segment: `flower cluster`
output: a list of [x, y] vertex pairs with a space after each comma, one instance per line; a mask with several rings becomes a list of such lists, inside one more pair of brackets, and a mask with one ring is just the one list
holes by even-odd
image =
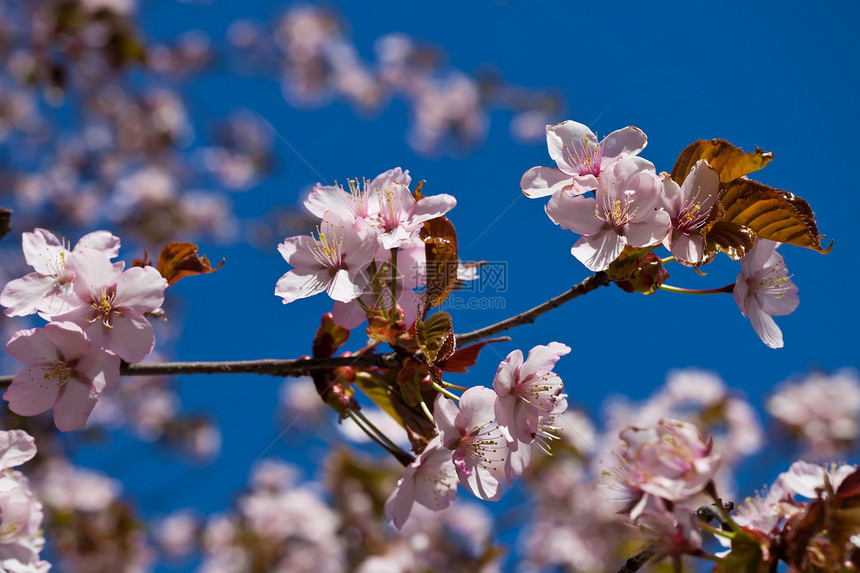
[[522, 474], [528, 466], [533, 446], [548, 452], [547, 440], [557, 439], [558, 428], [554, 424], [555, 418], [565, 412], [567, 405], [561, 378], [552, 370], [560, 357], [570, 352], [570, 347], [554, 342], [533, 348], [524, 362], [521, 350], [515, 350], [500, 364], [493, 383], [493, 390], [479, 386], [468, 388], [459, 399], [458, 404], [440, 393], [436, 398], [434, 412], [437, 436], [430, 441], [415, 461], [407, 467], [403, 477], [385, 505], [385, 515], [399, 529], [406, 522], [415, 503], [437, 511], [446, 508], [456, 496], [457, 481], [480, 499], [492, 501], [499, 499], [506, 483], [510, 484], [513, 476]]
[[[546, 126], [547, 150], [558, 167], [534, 167], [525, 172], [520, 184], [524, 194], [532, 198], [550, 197], [545, 208], [546, 214], [555, 224], [580, 235], [570, 252], [592, 272], [608, 271], [620, 286], [649, 294], [659, 287], [682, 292], [694, 292], [662, 285], [666, 277], [659, 259], [648, 257], [650, 251], [662, 245], [671, 252], [672, 258], [687, 266], [698, 267], [711, 261], [718, 249], [741, 261], [742, 270], [733, 289], [715, 292], [733, 292], [742, 314], [750, 319], [755, 331], [765, 344], [773, 348], [783, 347], [782, 335], [771, 316], [790, 314], [798, 305], [797, 288], [792, 282], [780, 255], [775, 252], [778, 243], [747, 226], [725, 219], [726, 207], [719, 202], [726, 192], [721, 184], [736, 180], [738, 175], [727, 175], [709, 164], [714, 158], [705, 154], [691, 165], [688, 172], [657, 173], [653, 164], [638, 156], [647, 143], [645, 133], [631, 126], [613, 132], [601, 140], [585, 125], [572, 121]], [[733, 236], [731, 241], [726, 241], [725, 232]], [[737, 250], [738, 239], [744, 248]], [[649, 275], [642, 284], [642, 274]], [[715, 162], [724, 172], [725, 166]]]
[[124, 262], [110, 262], [118, 253], [120, 243], [118, 238], [105, 231], [88, 234], [71, 250], [47, 230], [37, 229], [23, 235], [24, 255], [34, 272], [8, 283], [0, 295], [0, 304], [6, 307], [6, 315], [19, 316], [36, 313], [50, 322], [45, 327], [17, 331], [6, 345], [8, 353], [27, 368], [17, 375], [3, 396], [12, 411], [25, 416], [40, 414], [54, 407], [54, 422], [62, 432], [83, 428], [99, 397], [117, 384], [121, 360], [132, 363], [140, 361], [152, 351], [155, 341], [152, 327], [145, 315], [161, 307], [167, 282], [155, 268], [149, 266], [126, 269]]
[[397, 305], [403, 314], [406, 326], [414, 322], [421, 302], [416, 290], [426, 286], [425, 243], [419, 234], [425, 222], [441, 217], [456, 206], [456, 200], [448, 194], [416, 197], [409, 188], [411, 178], [408, 172], [395, 167], [368, 181], [349, 180], [349, 192], [340, 186], [316, 185], [304, 203], [307, 210], [320, 219], [316, 234], [289, 237], [277, 248], [285, 260], [294, 267], [277, 282], [275, 293], [287, 303], [325, 291], [336, 301], [333, 310], [335, 321], [348, 328], [358, 326], [366, 317], [366, 309], [373, 307], [387, 313]]
[[33, 437], [21, 430], [0, 431], [0, 570], [24, 573], [44, 573], [50, 569], [50, 563], [39, 559], [39, 555], [45, 543], [42, 527], [43, 514], [42, 505], [31, 491], [28, 479], [21, 472], [11, 469], [33, 458], [36, 454], [36, 446]]

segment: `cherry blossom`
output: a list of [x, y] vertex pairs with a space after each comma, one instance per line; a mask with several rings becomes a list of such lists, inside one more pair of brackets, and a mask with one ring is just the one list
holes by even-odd
[[783, 348], [783, 335], [771, 316], [787, 315], [794, 311], [799, 304], [798, 289], [791, 280], [781, 255], [775, 251], [780, 243], [760, 239], [752, 249], [748, 251], [741, 261], [741, 269], [734, 288], [733, 295], [743, 315], [749, 318], [756, 333], [766, 345], [772, 348]]
[[622, 158], [612, 164], [602, 173], [594, 197], [574, 196], [561, 192], [553, 194], [546, 207], [546, 213], [555, 223], [582, 236], [571, 249], [571, 253], [591, 271], [604, 271], [618, 257], [627, 244], [637, 247], [651, 246], [662, 241], [671, 226], [669, 215], [664, 210], [655, 210], [662, 190], [662, 185], [651, 163], [639, 157], [632, 156]]
[[699, 160], [693, 167], [681, 187], [666, 174], [662, 174], [663, 183], [662, 208], [670, 215], [672, 230], [663, 240], [664, 246], [671, 251], [676, 259], [686, 264], [695, 265], [702, 262], [704, 253], [704, 238], [699, 231], [707, 222], [719, 196], [719, 174], [704, 160]]
[[689, 423], [670, 419], [662, 419], [653, 427], [628, 426], [619, 434], [624, 444], [616, 453], [620, 464], [614, 470], [614, 476], [619, 482], [620, 488], [632, 498], [625, 510], [629, 512], [634, 520], [645, 507], [649, 495], [673, 502], [683, 501], [702, 491], [711, 480], [720, 464], [720, 455], [712, 452], [713, 443], [711, 439], [705, 442], [696, 427]]
[[456, 496], [457, 472], [453, 462], [450, 449], [444, 448], [438, 436], [430, 441], [420, 455], [405, 469], [403, 477], [399, 480], [396, 488], [386, 502], [384, 510], [386, 519], [393, 522], [399, 530], [410, 516], [414, 502], [436, 511], [446, 508]]
[[358, 180], [348, 180], [349, 193], [340, 185], [330, 186], [325, 186], [317, 184], [304, 202], [305, 207], [316, 216], [323, 218], [326, 211], [338, 211], [342, 214], [365, 219], [370, 223], [379, 217], [379, 205], [378, 194], [395, 183], [409, 187], [411, 180], [409, 172], [397, 167], [379, 174], [369, 182], [365, 180], [360, 186]]
[[119, 375], [119, 357], [92, 345], [78, 325], [56, 321], [40, 329], [23, 330], [16, 333], [6, 345], [8, 353], [14, 358], [28, 367], [16, 376], [3, 396], [12, 411], [23, 416], [30, 416], [42, 413], [53, 407], [55, 425], [62, 431], [69, 431], [83, 428], [91, 412], [103, 391], [116, 385]]
[[48, 315], [64, 311], [61, 295], [71, 292], [75, 273], [65, 266], [72, 253], [78, 253], [85, 249], [91, 249], [103, 253], [108, 260], [117, 256], [120, 245], [120, 239], [106, 231], [97, 231], [86, 235], [80, 239], [73, 249], [68, 248], [64, 243], [49, 231], [37, 227], [33, 232], [25, 232], [22, 236], [23, 249], [26, 262], [36, 270], [32, 273], [9, 282], [0, 294], [0, 305], [7, 307], [5, 312], [6, 316], [24, 316], [43, 309]]
[[395, 183], [376, 194], [379, 202], [380, 224], [380, 238], [383, 248], [390, 249], [401, 246], [416, 236], [425, 222], [443, 215], [456, 206], [456, 200], [452, 196], [445, 194], [426, 196], [416, 200], [407, 186]]
[[806, 455], [819, 459], [829, 459], [849, 451], [857, 441], [860, 430], [860, 381], [855, 370], [845, 369], [828, 376], [821, 373], [811, 373], [801, 383], [782, 384], [766, 402], [766, 409], [782, 426], [786, 428], [807, 447]]
[[67, 320], [80, 325], [94, 345], [111, 351], [129, 363], [139, 362], [153, 350], [155, 342], [153, 328], [143, 314], [160, 308], [168, 283], [154, 267], [136, 267], [123, 271], [121, 267], [112, 264], [98, 252], [84, 251], [71, 257], [66, 265], [77, 274], [72, 293], [67, 297], [74, 309], [51, 318], [58, 321]]
[[504, 434], [494, 419], [496, 393], [486, 387], [471, 387], [463, 393], [458, 406], [440, 394], [436, 399], [434, 413], [441, 441], [444, 447], [455, 451], [452, 458], [461, 484], [475, 495], [485, 500], [496, 501], [502, 493], [502, 480], [506, 478], [506, 461], [509, 452]]
[[561, 378], [552, 371], [560, 357], [570, 352], [569, 346], [556, 342], [551, 342], [548, 346], [539, 345], [531, 349], [524, 363], [522, 352], [518, 349], [511, 352], [499, 366], [493, 382], [493, 387], [498, 396], [495, 406], [495, 415], [498, 422], [510, 435], [509, 441], [517, 440], [528, 444], [534, 440], [538, 430], [538, 422], [541, 415], [563, 413], [559, 408], [562, 404], [566, 409]]
[[45, 541], [42, 525], [43, 516], [42, 505], [30, 489], [29, 481], [21, 472], [10, 469], [32, 459], [37, 452], [33, 437], [21, 430], [0, 431], [0, 570], [21, 573], [42, 573], [50, 570], [50, 564], [39, 559], [39, 554], [44, 546]]
[[676, 505], [670, 508], [649, 509], [642, 512], [635, 520], [635, 524], [645, 531], [654, 541], [653, 548], [658, 559], [667, 556], [680, 556], [701, 549], [702, 543], [702, 536], [699, 524], [699, 520], [694, 514], [692, 509], [681, 505]]
[[276, 284], [275, 294], [283, 298], [284, 304], [325, 291], [335, 300], [348, 303], [358, 297], [369, 280], [365, 272], [372, 261], [378, 247], [377, 239], [369, 226], [362, 220], [352, 220], [335, 211], [327, 211], [315, 237], [311, 236], [289, 237], [277, 248], [285, 260], [295, 268], [282, 276]]
[[811, 499], [816, 499], [820, 496], [826, 497], [831, 493], [837, 491], [843, 480], [856, 471], [857, 466], [846, 464], [825, 466], [812, 464], [804, 461], [796, 461], [790, 466], [789, 470], [782, 475], [786, 489], [794, 494]]
[[560, 190], [571, 195], [580, 195], [598, 187], [598, 178], [608, 166], [624, 156], [635, 156], [647, 145], [647, 138], [643, 132], [635, 127], [629, 126], [611, 133], [599, 142], [597, 137], [586, 125], [570, 120], [558, 124], [546, 126], [547, 144], [550, 156], [556, 163], [558, 168], [535, 166], [523, 175], [520, 185], [525, 195], [531, 198], [537, 198], [551, 195]]

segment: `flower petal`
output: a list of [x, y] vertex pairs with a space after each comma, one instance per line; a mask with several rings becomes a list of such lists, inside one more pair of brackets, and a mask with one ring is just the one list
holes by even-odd
[[328, 270], [322, 269], [315, 271], [307, 269], [289, 271], [278, 280], [274, 293], [284, 299], [282, 303], [286, 304], [302, 298], [309, 297], [325, 291], [330, 280]]
[[0, 294], [0, 305], [6, 307], [5, 314], [9, 316], [23, 316], [35, 313], [39, 303], [55, 289], [57, 281], [54, 277], [35, 273], [31, 273], [20, 278], [8, 282]]
[[0, 469], [5, 469], [17, 466], [33, 458], [37, 451], [34, 438], [26, 432], [22, 430], [11, 430], [7, 431], [0, 431]]
[[73, 377], [66, 382], [54, 407], [54, 421], [58, 429], [62, 431], [70, 431], [84, 429], [88, 418], [98, 399], [99, 395], [90, 385]]
[[332, 299], [343, 302], [349, 302], [357, 298], [361, 291], [363, 285], [357, 284], [356, 280], [356, 276], [350, 276], [349, 270], [342, 269], [335, 272], [327, 286], [327, 292]]
[[497, 395], [504, 396], [509, 394], [517, 384], [520, 378], [519, 370], [523, 363], [523, 355], [521, 350], [515, 348], [499, 365], [493, 383], [493, 388]]
[[586, 266], [590, 271], [597, 272], [606, 270], [619, 256], [627, 243], [627, 239], [611, 230], [604, 230], [592, 236], [583, 236], [575, 243], [571, 250], [571, 254]]
[[9, 402], [9, 410], [23, 416], [31, 416], [39, 414], [48, 410], [55, 404], [60, 388], [56, 378], [50, 375], [54, 373], [52, 367], [35, 366], [28, 368], [16, 375], [8, 389], [3, 393], [3, 399]]
[[156, 269], [148, 266], [131, 268], [122, 273], [117, 280], [116, 293], [118, 305], [128, 308], [140, 314], [158, 309], [164, 301], [164, 290], [168, 287], [168, 283]]
[[569, 120], [546, 128], [548, 150], [550, 156], [561, 170], [573, 175], [579, 174], [578, 169], [572, 165], [566, 147], [570, 145], [582, 146], [586, 145], [596, 148], [599, 144], [596, 136], [586, 125]]
[[520, 372], [520, 378], [525, 379], [533, 375], [542, 375], [552, 371], [561, 356], [568, 354], [572, 349], [566, 345], [558, 342], [551, 342], [547, 345], [537, 345], [530, 350], [527, 359]]
[[56, 347], [46, 335], [44, 328], [23, 330], [15, 332], [6, 346], [7, 352], [17, 361], [27, 366], [39, 363], [53, 363], [60, 359], [60, 353]]
[[113, 258], [118, 255], [120, 246], [120, 239], [107, 231], [96, 231], [83, 236], [77, 243], [72, 251], [78, 251], [86, 248], [96, 250], [108, 255], [108, 258]]
[[530, 169], [524, 174], [521, 180], [520, 185], [523, 192], [527, 197], [534, 198], [538, 198], [550, 195], [561, 190], [572, 182], [572, 176], [556, 168], [538, 166]]
[[647, 136], [639, 129], [633, 126], [630, 126], [617, 130], [607, 135], [601, 143], [603, 150], [603, 155], [604, 159], [609, 159], [618, 157], [623, 154], [632, 155], [636, 155], [647, 146]]
[[606, 222], [597, 216], [597, 201], [591, 197], [578, 196], [572, 197], [563, 191], [554, 194], [545, 207], [545, 211], [551, 220], [565, 229], [583, 235], [588, 236], [597, 234]]

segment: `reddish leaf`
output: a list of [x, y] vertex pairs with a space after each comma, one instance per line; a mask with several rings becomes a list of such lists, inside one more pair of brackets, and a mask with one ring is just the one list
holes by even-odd
[[758, 148], [753, 153], [747, 153], [721, 138], [712, 140], [699, 140], [691, 144], [681, 152], [672, 170], [671, 177], [677, 184], [681, 185], [692, 168], [699, 160], [705, 159], [711, 167], [716, 170], [723, 184], [760, 169], [767, 165], [773, 158], [773, 152], [765, 152]]
[[437, 366], [444, 371], [456, 373], [467, 373], [470, 367], [476, 363], [479, 354], [485, 345], [491, 343], [510, 340], [507, 336], [498, 338], [488, 339], [468, 346], [457, 349], [450, 357], [443, 361], [437, 363]]
[[185, 276], [210, 273], [221, 268], [225, 260], [212, 269], [207, 257], [198, 256], [199, 249], [195, 244], [186, 242], [169, 242], [162, 250], [159, 256], [157, 269], [168, 282], [169, 287]]
[[427, 297], [431, 307], [439, 306], [445, 301], [457, 284], [457, 272], [459, 264], [456, 230], [450, 220], [442, 216], [424, 223], [420, 235], [425, 244], [426, 265]]
[[829, 253], [830, 247], [824, 249], [819, 241], [823, 236], [819, 235], [813, 212], [806, 201], [791, 193], [743, 178], [725, 184], [725, 192], [720, 199], [720, 204], [726, 210], [721, 221], [747, 227], [755, 232], [758, 237], [797, 246], [810, 248], [822, 253]]
[[415, 340], [430, 365], [438, 361], [444, 361], [454, 353], [456, 344], [450, 315], [445, 312], [438, 312], [429, 317], [427, 321], [417, 320], [415, 327]]

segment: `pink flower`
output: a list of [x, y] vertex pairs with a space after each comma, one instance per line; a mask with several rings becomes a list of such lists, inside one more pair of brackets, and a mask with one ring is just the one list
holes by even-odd
[[41, 527], [43, 518], [42, 506], [31, 490], [27, 479], [21, 472], [9, 469], [27, 461], [36, 455], [36, 448], [33, 438], [22, 430], [0, 431], [0, 507], [0, 571], [27, 573], [41, 573], [50, 570], [50, 563], [38, 559], [45, 542], [44, 535]]
[[62, 432], [84, 428], [89, 415], [103, 391], [116, 385], [119, 375], [119, 358], [104, 350], [93, 347], [81, 329], [75, 323], [49, 323], [42, 329], [23, 330], [16, 333], [6, 346], [8, 352], [13, 358], [29, 367], [16, 376], [3, 396], [12, 411], [22, 416], [30, 416], [42, 413], [53, 407], [55, 424]]
[[25, 232], [22, 236], [23, 250], [26, 262], [35, 269], [35, 272], [9, 282], [0, 294], [0, 305], [7, 307], [5, 312], [6, 316], [24, 316], [40, 310], [55, 314], [64, 310], [60, 295], [71, 292], [75, 273], [65, 267], [71, 254], [90, 249], [101, 252], [108, 260], [118, 255], [120, 240], [106, 231], [97, 231], [83, 236], [71, 251], [54, 235], [45, 229], [38, 228], [31, 232]]
[[368, 278], [365, 271], [371, 262], [378, 247], [377, 239], [369, 226], [361, 220], [351, 220], [337, 211], [327, 211], [318, 231], [318, 237], [308, 236], [289, 237], [277, 248], [285, 260], [295, 268], [282, 276], [276, 284], [275, 294], [283, 298], [284, 304], [326, 291], [334, 300], [348, 302], [358, 297], [367, 283]]
[[670, 228], [670, 217], [665, 211], [655, 210], [662, 190], [662, 183], [654, 172], [652, 163], [634, 156], [622, 158], [610, 165], [601, 175], [594, 198], [581, 196], [573, 197], [563, 192], [555, 193], [546, 206], [547, 215], [557, 224], [582, 236], [571, 249], [571, 253], [591, 271], [604, 271], [618, 257], [627, 244], [637, 247], [645, 247], [661, 242]]
[[435, 511], [447, 508], [456, 496], [457, 476], [450, 449], [444, 448], [438, 436], [430, 441], [420, 455], [405, 470], [394, 491], [385, 503], [384, 511], [386, 519], [393, 522], [397, 528], [401, 529], [411, 513], [413, 504], [417, 503]]
[[830, 490], [835, 493], [846, 478], [857, 470], [856, 466], [845, 464], [838, 466], [834, 464], [829, 467], [811, 464], [804, 461], [797, 461], [792, 464], [787, 472], [781, 474], [786, 490], [795, 494], [811, 499], [828, 496], [828, 488], [825, 484], [830, 483]]
[[312, 213], [318, 217], [323, 218], [326, 211], [338, 211], [344, 216], [349, 215], [354, 219], [363, 218], [370, 222], [379, 216], [379, 205], [378, 194], [395, 184], [410, 186], [411, 180], [408, 170], [403, 171], [399, 166], [382, 173], [369, 182], [365, 180], [360, 187], [357, 180], [348, 180], [349, 192], [345, 191], [341, 185], [325, 186], [317, 184], [304, 202], [305, 207]]
[[69, 300], [76, 305], [74, 310], [52, 317], [54, 321], [67, 320], [80, 325], [94, 345], [114, 353], [124, 360], [131, 363], [139, 362], [153, 350], [155, 342], [152, 326], [143, 315], [159, 308], [163, 302], [167, 282], [154, 267], [136, 267], [123, 271], [121, 267], [112, 264], [100, 253], [88, 250], [71, 256], [67, 264], [77, 275]]
[[643, 132], [637, 128], [630, 126], [613, 132], [598, 143], [597, 136], [585, 125], [572, 121], [566, 121], [559, 124], [546, 126], [546, 137], [550, 156], [556, 163], [559, 169], [539, 166], [528, 170], [521, 179], [521, 187], [524, 194], [532, 199], [551, 195], [560, 190], [571, 195], [579, 195], [598, 187], [598, 178], [609, 165], [624, 156], [635, 156], [647, 145], [647, 138]]
[[551, 342], [548, 346], [539, 345], [530, 350], [527, 360], [523, 363], [523, 353], [519, 350], [513, 350], [499, 366], [492, 386], [498, 396], [495, 406], [495, 416], [498, 422], [509, 434], [509, 442], [514, 440], [528, 444], [533, 441], [538, 431], [539, 420], [542, 415], [559, 414], [563, 412], [560, 407], [566, 408], [561, 377], [552, 371], [560, 357], [570, 352], [569, 346], [556, 342]]
[[645, 506], [648, 494], [673, 502], [683, 501], [700, 492], [711, 481], [719, 466], [720, 455], [712, 452], [713, 440], [704, 441], [696, 427], [689, 423], [668, 419], [661, 419], [656, 426], [646, 427], [629, 426], [620, 432], [620, 437], [625, 443], [616, 454], [621, 464], [613, 471], [622, 489], [633, 498], [625, 510], [630, 512], [634, 520]]
[[456, 199], [450, 195], [444, 194], [423, 197], [417, 201], [407, 186], [395, 183], [377, 193], [379, 203], [380, 231], [379, 237], [384, 249], [391, 249], [406, 244], [417, 235], [425, 222], [443, 215], [456, 206]]
[[704, 160], [699, 160], [693, 167], [681, 187], [666, 174], [663, 174], [663, 194], [661, 200], [661, 205], [671, 218], [671, 231], [663, 240], [664, 246], [671, 251], [673, 256], [681, 262], [693, 265], [701, 263], [704, 255], [704, 238], [699, 231], [708, 221], [712, 208], [717, 202], [719, 191], [719, 174]]
[[855, 370], [846, 369], [829, 376], [819, 373], [811, 373], [802, 383], [784, 384], [766, 402], [767, 411], [783, 426], [807, 446], [807, 456], [819, 459], [830, 459], [852, 450], [860, 433], [860, 381]]
[[28, 461], [34, 457], [37, 451], [34, 438], [26, 432], [22, 430], [11, 430], [7, 431], [0, 431], [0, 471], [17, 466]]
[[649, 536], [655, 539], [652, 546], [655, 552], [655, 558], [659, 559], [668, 556], [678, 556], [690, 553], [701, 549], [702, 543], [702, 537], [698, 519], [690, 508], [678, 505], [671, 508], [649, 509], [642, 512], [635, 520], [635, 524], [645, 531]]
[[749, 318], [756, 333], [766, 345], [772, 348], [781, 348], [783, 344], [782, 334], [772, 317], [786, 315], [794, 311], [799, 303], [798, 290], [791, 280], [781, 255], [775, 252], [780, 243], [761, 239], [741, 260], [741, 272], [738, 276], [733, 293], [735, 299], [743, 315]]
[[434, 416], [443, 446], [454, 451], [452, 459], [461, 483], [465, 487], [475, 495], [485, 500], [494, 501], [502, 494], [502, 480], [506, 478], [506, 462], [509, 452], [504, 434], [494, 419], [496, 395], [492, 390], [482, 387], [471, 387], [463, 393], [458, 406], [440, 394], [435, 401]]

